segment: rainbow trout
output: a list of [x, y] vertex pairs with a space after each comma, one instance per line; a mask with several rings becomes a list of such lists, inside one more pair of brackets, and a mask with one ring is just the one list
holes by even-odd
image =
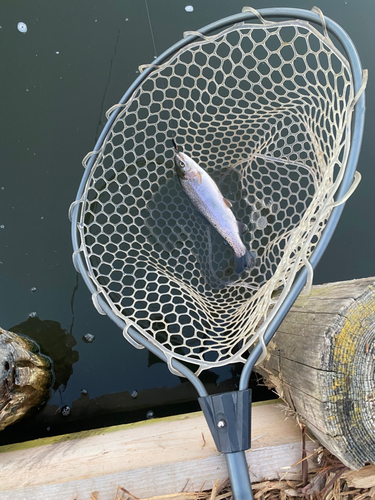
[[231, 247], [234, 252], [234, 271], [239, 274], [246, 268], [252, 268], [255, 264], [255, 254], [248, 250], [241, 239], [241, 235], [248, 230], [247, 226], [241, 222], [237, 221], [231, 209], [232, 204], [229, 200], [225, 199], [213, 179], [191, 158], [186, 154], [178, 151], [175, 145], [175, 162], [176, 172], [183, 190], [193, 204], [198, 210], [218, 232]]

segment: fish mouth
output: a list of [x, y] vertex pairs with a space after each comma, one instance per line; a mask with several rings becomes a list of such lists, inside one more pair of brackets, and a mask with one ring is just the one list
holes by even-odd
[[178, 152], [179, 151], [175, 151], [174, 160], [175, 166], [175, 170], [177, 175], [180, 180], [186, 178], [185, 165], [185, 160], [183, 154]]
[[176, 148], [174, 155], [174, 159], [177, 166], [179, 166], [178, 163], [181, 162], [185, 164], [186, 164], [187, 159], [183, 152], [179, 151]]
[[181, 153], [178, 149], [178, 147], [174, 139], [172, 137], [172, 141], [174, 148], [174, 154], [175, 162], [177, 159], [184, 162], [184, 158], [182, 152]]
[[184, 162], [183, 154], [177, 151], [175, 153], [175, 160], [177, 160], [177, 159], [183, 162]]

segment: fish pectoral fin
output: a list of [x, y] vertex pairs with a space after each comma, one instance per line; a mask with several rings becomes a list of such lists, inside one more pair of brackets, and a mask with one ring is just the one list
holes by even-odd
[[198, 170], [197, 175], [199, 183], [202, 183], [202, 175]]
[[223, 200], [226, 206], [230, 208], [232, 207], [232, 205], [231, 201], [223, 197]]
[[248, 226], [245, 224], [239, 221], [236, 221], [237, 223], [238, 228], [239, 232], [239, 234], [243, 234], [247, 232], [248, 230]]

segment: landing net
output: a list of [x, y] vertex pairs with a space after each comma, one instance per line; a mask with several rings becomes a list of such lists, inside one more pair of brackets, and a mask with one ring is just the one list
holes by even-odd
[[[350, 65], [323, 29], [319, 30], [304, 21], [269, 22], [260, 18], [259, 22], [241, 22], [208, 36], [202, 36], [174, 53], [160, 66], [155, 66], [126, 102], [115, 107], [121, 109], [105, 137], [92, 165], [80, 198], [77, 227], [78, 243], [73, 260], [81, 259], [94, 289], [93, 299], [98, 308], [98, 295], [123, 322], [125, 337], [129, 326], [133, 326], [162, 350], [169, 361], [174, 357], [196, 365], [197, 371], [244, 360], [249, 347], [264, 335], [265, 328], [288, 293], [299, 269], [306, 264], [318, 242], [334, 205], [335, 195], [345, 172], [351, 140], [351, 120], [355, 97]], [[224, 196], [232, 202], [235, 218], [250, 227], [244, 238], [245, 246], [256, 255], [256, 267], [237, 276], [233, 268], [233, 251], [212, 227], [202, 220], [180, 187], [174, 168], [172, 138], [206, 170], [218, 184]]]

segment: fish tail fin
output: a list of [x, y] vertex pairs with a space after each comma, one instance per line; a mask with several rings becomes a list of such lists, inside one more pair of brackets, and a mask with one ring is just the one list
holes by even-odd
[[244, 270], [245, 268], [250, 269], [254, 267], [256, 263], [256, 256], [255, 252], [250, 252], [250, 251], [246, 249], [246, 253], [241, 257], [236, 257], [238, 256], [234, 255], [234, 269], [237, 274], [241, 274]]

